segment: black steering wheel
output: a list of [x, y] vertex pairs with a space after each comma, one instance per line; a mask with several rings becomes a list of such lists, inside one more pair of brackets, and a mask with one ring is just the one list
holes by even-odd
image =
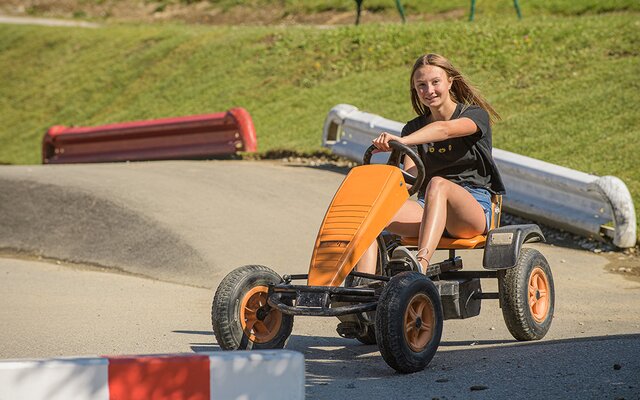
[[[402, 155], [406, 155], [415, 163], [418, 172], [416, 176], [411, 175], [402, 169], [401, 169], [405, 182], [411, 185], [411, 189], [408, 191], [410, 196], [416, 193], [421, 187], [424, 182], [425, 176], [425, 168], [422, 159], [409, 147], [397, 141], [394, 140], [389, 142], [389, 145], [392, 149], [387, 165], [395, 166], [399, 168]], [[377, 149], [373, 144], [366, 151], [363, 157], [363, 165], [371, 164], [370, 163], [373, 151]]]

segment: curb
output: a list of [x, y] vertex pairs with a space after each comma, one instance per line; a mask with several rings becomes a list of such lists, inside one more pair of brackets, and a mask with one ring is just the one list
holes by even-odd
[[87, 400], [170, 399], [174, 400], [235, 399], [270, 399], [303, 400], [305, 395], [304, 380], [304, 356], [298, 352], [284, 350], [270, 351], [244, 351], [189, 354], [140, 355], [130, 356], [61, 358], [34, 360], [0, 360], [0, 400]]

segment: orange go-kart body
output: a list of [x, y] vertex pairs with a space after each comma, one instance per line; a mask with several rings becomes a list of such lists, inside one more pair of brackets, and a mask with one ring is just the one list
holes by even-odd
[[[315, 244], [309, 269], [308, 286], [339, 286], [350, 272], [371, 244], [381, 233], [409, 197], [409, 193], [400, 169], [394, 166], [369, 164], [353, 168], [340, 186], [330, 205], [320, 228]], [[442, 237], [438, 245], [438, 249], [471, 249], [484, 247], [486, 235], [479, 235], [473, 238], [461, 239]], [[498, 225], [501, 196], [494, 196], [491, 228]], [[417, 246], [417, 238], [402, 238], [402, 245]]]
[[350, 272], [365, 252], [409, 197], [408, 191], [401, 172], [397, 167], [386, 165], [364, 165], [352, 169], [343, 182], [333, 199], [325, 216], [318, 234], [312, 256], [309, 271], [308, 286], [339, 286]]

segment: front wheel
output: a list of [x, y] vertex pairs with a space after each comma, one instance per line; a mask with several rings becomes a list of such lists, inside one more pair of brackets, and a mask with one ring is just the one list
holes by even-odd
[[211, 314], [213, 331], [220, 347], [225, 350], [269, 349], [283, 348], [291, 333], [293, 325], [293, 316], [285, 314], [269, 305], [267, 301], [269, 284], [279, 284], [283, 279], [275, 272], [267, 267], [256, 265], [248, 265], [236, 269], [227, 275], [220, 284], [214, 296]]
[[498, 275], [499, 293], [500, 301], [504, 319], [508, 329], [515, 339], [522, 341], [538, 340], [544, 337], [549, 329], [553, 318], [555, 302], [554, 282], [549, 264], [543, 255], [535, 249], [526, 248], [521, 250], [515, 267], [499, 271]]
[[382, 291], [378, 303], [375, 324], [376, 337], [381, 354], [389, 366], [402, 373], [410, 373], [422, 370], [427, 366], [435, 354], [441, 338], [443, 327], [443, 312], [439, 293], [432, 281], [422, 274], [408, 270], [397, 275], [390, 280]]

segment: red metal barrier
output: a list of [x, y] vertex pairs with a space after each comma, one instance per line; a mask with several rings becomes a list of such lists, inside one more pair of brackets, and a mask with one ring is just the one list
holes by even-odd
[[234, 154], [239, 151], [252, 152], [257, 151], [257, 139], [252, 120], [248, 112], [242, 108], [233, 108], [226, 112], [192, 116], [120, 123], [91, 127], [78, 127], [52, 126], [43, 137], [42, 148], [42, 164], [65, 163], [80, 163], [177, 159], [191, 159], [204, 158]]

